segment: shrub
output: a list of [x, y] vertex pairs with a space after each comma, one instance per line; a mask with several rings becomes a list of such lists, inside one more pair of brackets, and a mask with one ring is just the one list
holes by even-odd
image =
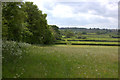
[[21, 60], [21, 59], [27, 55], [28, 55], [27, 52], [28, 54], [28, 49], [27, 49], [29, 45], [30, 47], [30, 44], [24, 43], [20, 43], [12, 41], [3, 41], [2, 46], [2, 51], [3, 63], [10, 63], [8, 62], [12, 63], [16, 63]]
[[77, 39], [86, 39], [86, 37], [82, 36], [78, 36]]
[[80, 37], [76, 37], [79, 39], [83, 38], [79, 36]]
[[82, 39], [86, 39], [86, 37], [82, 37]]
[[87, 32], [82, 32], [82, 34], [87, 34]]

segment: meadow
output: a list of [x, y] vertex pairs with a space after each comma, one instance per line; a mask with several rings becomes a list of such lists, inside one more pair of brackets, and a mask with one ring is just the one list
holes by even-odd
[[[41, 9], [40, 11], [38, 6], [32, 2], [16, 2], [18, 3], [12, 2], [2, 2], [2, 35], [2, 77], [5, 78], [117, 78], [118, 76], [118, 48], [120, 45], [118, 42], [120, 42], [120, 34], [120, 30], [118, 29], [109, 29], [89, 28], [80, 28], [74, 27], [68, 28], [70, 27], [61, 28], [55, 24], [52, 25], [48, 24], [47, 18], [47, 14], [49, 18], [49, 14], [44, 13]], [[72, 24], [71, 22], [69, 25]]]
[[30, 45], [22, 44], [24, 47], [24, 45], [27, 46], [23, 48], [27, 50], [28, 51], [24, 53], [27, 54], [27, 55], [15, 63], [14, 64], [10, 62], [9, 62], [6, 64], [3, 63], [3, 78], [117, 78], [118, 76], [118, 47], [116, 46], [94, 46], [76, 45], [51, 45], [47, 46], [37, 45]]
[[[23, 42], [9, 41], [3, 42], [3, 78], [117, 78], [118, 76], [118, 48], [120, 44], [119, 43], [119, 38], [115, 38], [111, 37], [108, 33], [99, 35], [95, 33], [88, 33], [86, 34], [82, 34], [81, 36], [77, 35], [72, 36], [68, 38], [66, 35], [62, 35], [60, 40], [56, 40], [54, 44], [49, 45], [35, 44], [30, 44]], [[80, 38], [76, 37], [79, 36]], [[118, 34], [113, 34], [116, 35]]]

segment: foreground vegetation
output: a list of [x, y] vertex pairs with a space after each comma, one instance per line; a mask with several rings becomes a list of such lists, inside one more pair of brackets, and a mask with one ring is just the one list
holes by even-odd
[[[47, 14], [43, 14], [41, 10], [37, 9], [39, 8], [31, 2], [16, 2], [18, 3], [11, 2], [9, 3], [6, 2], [2, 3], [2, 14], [3, 12], [2, 19], [2, 37], [3, 41], [2, 46], [2, 58], [3, 64], [2, 68], [3, 72], [3, 78], [117, 78], [118, 76], [118, 43], [120, 36], [119, 38], [117, 30], [110, 30], [104, 29], [106, 30], [94, 29], [74, 29], [70, 30], [66, 28], [68, 30], [61, 30], [55, 25], [49, 25], [48, 26], [46, 16], [47, 18]], [[112, 44], [112, 46], [90, 46], [91, 45], [89, 44], [105, 45]], [[52, 45], [57, 42], [58, 43], [65, 43], [68, 45]], [[72, 44], [78, 44], [76, 45], [70, 45]], [[78, 45], [82, 43], [82, 46]], [[89, 45], [89, 46], [85, 46], [86, 44]]]
[[33, 4], [33, 2], [3, 2], [2, 5], [2, 39], [5, 40], [21, 42], [24, 42], [32, 44], [52, 44], [55, 39], [56, 41], [56, 38], [59, 38], [59, 34], [58, 27], [53, 25], [48, 25], [47, 22], [47, 18], [46, 20], [47, 14], [43, 13], [42, 12], [37, 6], [38, 5]]
[[[18, 46], [15, 44], [22, 45], [21, 47], [25, 47], [23, 48], [27, 50], [22, 52], [25, 53], [20, 56], [26, 56], [21, 58], [11, 58], [13, 61], [15, 62], [10, 62], [8, 59], [10, 59], [10, 58], [7, 58], [8, 62], [4, 63], [3, 64], [3, 77], [6, 78], [47, 78], [117, 78], [118, 76], [118, 47], [106, 46], [88, 46], [70, 45], [59, 45], [47, 46], [37, 45], [39, 46], [33, 45], [29, 45], [24, 43], [18, 43], [14, 42], [14, 44], [14, 46]], [[5, 44], [8, 44], [13, 43], [13, 42], [9, 42]], [[4, 60], [6, 56], [5, 56], [3, 60]], [[10, 47], [10, 44], [9, 46], [6, 47]], [[8, 49], [12, 49], [12, 46], [11, 48]], [[6, 48], [5, 51], [7, 51]], [[26, 54], [28, 55], [25, 55]]]

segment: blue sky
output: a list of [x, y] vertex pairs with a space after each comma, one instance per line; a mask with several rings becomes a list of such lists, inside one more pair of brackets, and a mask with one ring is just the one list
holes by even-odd
[[26, 1], [31, 1], [39, 7], [39, 9], [43, 11], [43, 13], [46, 13], [47, 15], [48, 24], [53, 25], [57, 25], [59, 27], [74, 27], [91, 28], [109, 28], [113, 29], [118, 28], [118, 0], [95, 0], [97, 1], [93, 0], [38, 0], [40, 1], [36, 0], [28, 0]]

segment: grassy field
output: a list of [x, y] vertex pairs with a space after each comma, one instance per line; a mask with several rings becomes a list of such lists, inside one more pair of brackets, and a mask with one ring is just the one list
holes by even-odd
[[[65, 40], [96, 40], [108, 42], [107, 41], [109, 42], [110, 41], [114, 42], [119, 41], [120, 41], [120, 38], [114, 38], [111, 36], [119, 36], [117, 34], [113, 33], [109, 34], [111, 33], [99, 34], [93, 33], [89, 33], [87, 34], [82, 34], [78, 35], [80, 34], [75, 34], [73, 37], [72, 35], [69, 39], [66, 35], [62, 35], [62, 38], [60, 39]], [[116, 33], [117, 33], [117, 32], [116, 31]], [[79, 37], [79, 38], [78, 39], [78, 37]]]
[[62, 45], [44, 46], [39, 46], [31, 45], [33, 46], [29, 46], [28, 52], [27, 52], [29, 55], [23, 58], [22, 61], [18, 62], [17, 63], [13, 65], [12, 63], [4, 64], [3, 67], [3, 77], [8, 78], [13, 78], [11, 77], [18, 78], [16, 77], [25, 78], [117, 78], [118, 76], [118, 48], [116, 45], [115, 47], [109, 46], [89, 46], [71, 45]]
[[57, 43], [70, 43], [83, 44], [118, 44], [118, 42], [96, 42], [84, 41], [60, 41]]
[[[91, 38], [81, 39], [71, 38], [67, 38], [67, 40], [100, 40], [113, 41], [119, 41], [120, 39], [116, 38]], [[64, 41], [66, 38], [63, 38]]]
[[[67, 44], [80, 45], [102, 45], [106, 46], [111, 45], [112, 46], [116, 46], [120, 45], [119, 42], [120, 42], [119, 38], [113, 38], [108, 35], [110, 34], [107, 34], [97, 35], [92, 33], [90, 34], [82, 34], [82, 37], [81, 36], [79, 40], [77, 37], [74, 36], [69, 38], [65, 37], [67, 36], [62, 36], [61, 40], [57, 40], [56, 43], [57, 44]], [[82, 38], [83, 36], [85, 38]]]

